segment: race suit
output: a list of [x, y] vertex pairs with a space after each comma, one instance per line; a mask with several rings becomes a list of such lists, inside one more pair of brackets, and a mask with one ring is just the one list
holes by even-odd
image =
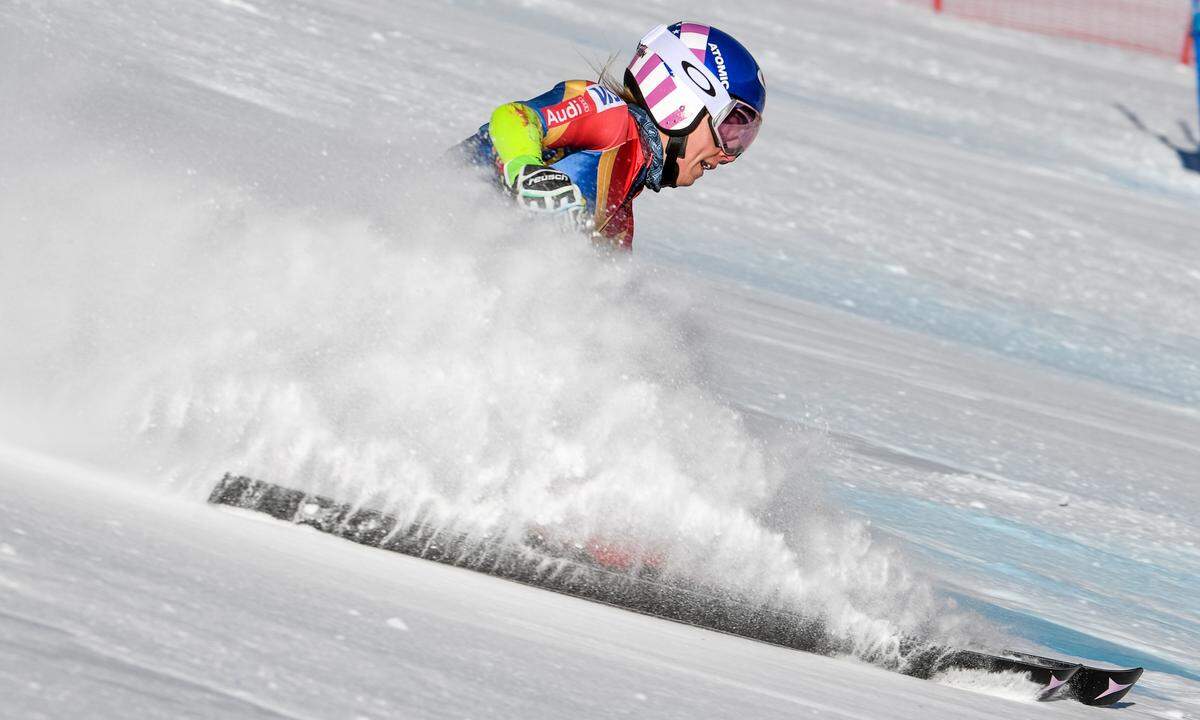
[[526, 164], [545, 164], [567, 174], [583, 193], [598, 234], [625, 248], [631, 248], [634, 229], [632, 202], [646, 186], [657, 192], [661, 184], [663, 155], [661, 139], [649, 115], [639, 107], [626, 104], [615, 92], [601, 85], [583, 80], [572, 80], [557, 84], [552, 90], [530, 100], [502, 105], [494, 111], [489, 122], [459, 146], [473, 163], [494, 166], [509, 185]]

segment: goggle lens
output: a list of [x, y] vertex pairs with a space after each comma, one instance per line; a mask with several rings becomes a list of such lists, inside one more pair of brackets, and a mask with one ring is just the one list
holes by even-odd
[[757, 135], [761, 126], [761, 115], [750, 106], [738, 99], [731, 110], [720, 122], [716, 127], [716, 137], [721, 150], [727, 154], [736, 157], [743, 153], [750, 145]]

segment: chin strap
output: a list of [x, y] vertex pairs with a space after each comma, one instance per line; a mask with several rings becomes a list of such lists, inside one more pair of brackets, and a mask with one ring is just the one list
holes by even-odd
[[665, 149], [661, 186], [667, 187], [676, 187], [679, 170], [678, 160], [685, 155], [688, 136], [671, 136]]

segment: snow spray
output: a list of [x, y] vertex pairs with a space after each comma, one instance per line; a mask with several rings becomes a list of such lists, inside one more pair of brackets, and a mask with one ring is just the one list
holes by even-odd
[[[903, 556], [875, 540], [863, 523], [797, 507], [788, 538], [758, 520], [785, 483], [808, 483], [798, 435], [769, 443], [749, 431], [741, 415], [708, 390], [694, 344], [689, 289], [678, 278], [533, 225], [489, 203], [487, 186], [452, 203], [432, 198], [418, 182], [402, 201], [405, 226], [381, 229], [361, 219], [268, 208], [232, 190], [211, 187], [199, 194], [129, 168], [110, 170], [102, 187], [73, 172], [39, 180], [37, 197], [7, 194], [0, 209], [30, 241], [10, 245], [12, 276], [4, 278], [5, 333], [25, 339], [0, 353], [2, 376], [23, 381], [0, 386], [8, 410], [20, 409], [25, 426], [45, 428], [40, 444], [201, 499], [227, 470], [480, 531], [520, 532], [532, 527], [657, 558], [667, 571], [820, 616], [858, 652], [877, 658], [901, 654], [900, 640], [947, 618], [930, 589], [909, 571]], [[816, 499], [821, 489], [812, 484], [799, 494]]]
[[[704, 319], [691, 308], [710, 302], [682, 276], [532, 223], [506, 207], [486, 182], [475, 183], [412, 148], [409, 164], [394, 171], [385, 206], [366, 212], [256, 191], [242, 179], [253, 152], [222, 163], [217, 145], [205, 155], [220, 172], [181, 172], [161, 151], [153, 162], [94, 148], [95, 140], [48, 121], [18, 126], [0, 126], [0, 143], [14, 146], [0, 176], [18, 178], [0, 198], [0, 225], [7, 229], [0, 268], [0, 337], [18, 339], [0, 344], [0, 436], [61, 457], [82, 460], [168, 492], [202, 499], [223, 473], [234, 472], [459, 527], [517, 533], [531, 527], [657, 559], [665, 571], [821, 617], [859, 653], [877, 659], [901, 654], [900, 641], [954, 618], [897, 551], [879, 542], [863, 523], [820, 508], [821, 487], [809, 477], [803, 434], [786, 431], [767, 441], [709, 384], [701, 342]], [[762, 522], [785, 486], [806, 501], [788, 510], [788, 531]], [[317, 175], [292, 168], [296, 187], [310, 186]], [[355, 147], [331, 146], [330, 156], [362, 157]], [[317, 132], [298, 122], [295, 134]]]

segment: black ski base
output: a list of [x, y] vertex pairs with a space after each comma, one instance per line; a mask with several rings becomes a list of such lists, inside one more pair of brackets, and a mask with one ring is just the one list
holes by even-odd
[[[829, 634], [820, 618], [805, 617], [787, 610], [756, 604], [717, 589], [662, 579], [653, 567], [641, 566], [625, 571], [603, 567], [578, 545], [558, 543], [533, 531], [518, 539], [472, 535], [416, 522], [402, 522], [394, 515], [338, 503], [328, 498], [240, 476], [226, 475], [213, 489], [208, 502], [264, 513], [280, 520], [310, 527], [363, 545], [483, 572], [494, 576], [691, 625], [800, 650], [829, 655], [847, 652], [848, 648]], [[933, 647], [914, 641], [906, 663], [892, 669], [925, 679], [951, 669], [1019, 673], [1043, 687], [1041, 699], [1071, 697], [1090, 705], [1110, 705], [1122, 699], [1141, 675], [1142, 668], [1109, 670], [1015, 652], [998, 655]]]

